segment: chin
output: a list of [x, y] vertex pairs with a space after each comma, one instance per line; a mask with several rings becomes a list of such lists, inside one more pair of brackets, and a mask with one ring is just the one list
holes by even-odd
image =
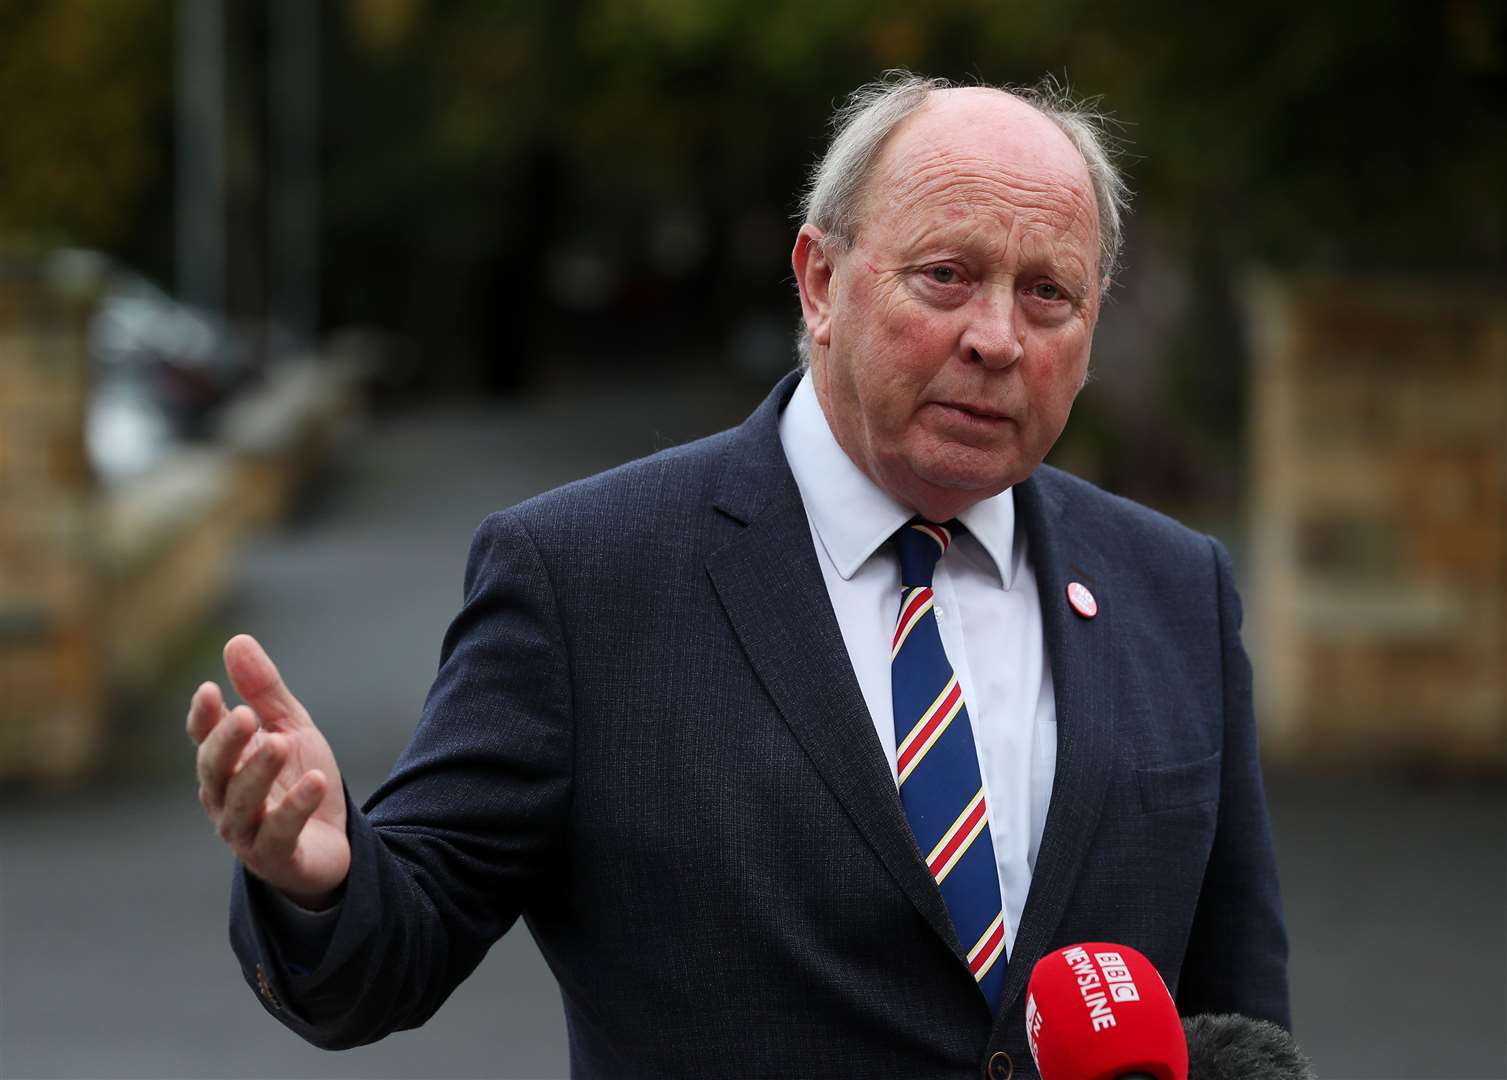
[[923, 475], [918, 473], [912, 478], [910, 495], [900, 494], [895, 497], [929, 520], [944, 521], [957, 516], [970, 507], [1003, 491], [1009, 484], [997, 478], [990, 480], [972, 476], [946, 473], [942, 474]]
[[[973, 494], [977, 500], [999, 493], [1030, 472], [1026, 470], [1019, 473], [1006, 461], [1002, 461], [996, 456], [973, 451], [950, 453], [914, 463], [913, 474], [927, 486], [957, 494]], [[988, 459], [980, 462], [980, 456]]]

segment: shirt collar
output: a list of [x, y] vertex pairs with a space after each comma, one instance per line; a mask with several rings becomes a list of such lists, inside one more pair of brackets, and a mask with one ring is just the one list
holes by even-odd
[[[852, 461], [835, 440], [807, 373], [802, 378], [781, 417], [779, 431], [782, 444], [814, 530], [839, 575], [847, 581], [914, 513], [875, 484]], [[1008, 489], [967, 509], [958, 517], [991, 560], [1003, 588], [1010, 589], [1013, 578], [1015, 527], [1013, 491]]]

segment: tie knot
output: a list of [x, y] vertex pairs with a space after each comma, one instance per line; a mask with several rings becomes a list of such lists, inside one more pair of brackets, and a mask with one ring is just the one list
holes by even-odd
[[930, 587], [937, 561], [951, 544], [956, 525], [944, 526], [916, 519], [897, 531], [894, 537], [900, 560], [902, 588]]

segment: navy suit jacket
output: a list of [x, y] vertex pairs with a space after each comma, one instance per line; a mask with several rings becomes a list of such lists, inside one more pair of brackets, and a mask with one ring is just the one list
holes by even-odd
[[[1157, 965], [1185, 1014], [1226, 1010], [1288, 1023], [1285, 940], [1252, 719], [1250, 668], [1239, 641], [1240, 608], [1226, 555], [1216, 542], [1046, 466], [1015, 490], [1039, 587], [1057, 704], [1057, 769], [1040, 850], [997, 1015], [987, 1010], [905, 818], [824, 588], [805, 512], [778, 438], [778, 414], [796, 384], [788, 377], [743, 426], [582, 481], [489, 517], [477, 531], [467, 567], [464, 606], [446, 635], [438, 675], [411, 744], [363, 813], [351, 808], [352, 871], [331, 940], [312, 972], [289, 967], [267, 924], [257, 886], [236, 876], [231, 935], [247, 978], [277, 1018], [318, 1046], [352, 1046], [425, 1021], [522, 913], [561, 986], [575, 1076], [833, 1076], [854, 1071], [896, 1077], [1035, 1076], [1023, 1034], [1024, 990], [1034, 962], [1050, 949], [1088, 939], [1138, 947]], [[1072, 580], [1089, 586], [1100, 606], [1092, 621], [1073, 613], [1064, 591]]]

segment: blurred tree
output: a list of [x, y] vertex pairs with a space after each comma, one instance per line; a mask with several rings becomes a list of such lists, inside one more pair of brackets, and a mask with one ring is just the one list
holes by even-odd
[[[749, 220], [788, 217], [833, 101], [890, 65], [993, 81], [1030, 81], [1046, 70], [1069, 76], [1080, 92], [1103, 93], [1130, 137], [1140, 233], [1177, 249], [1202, 273], [1229, 273], [1249, 261], [1404, 270], [1423, 264], [1465, 272], [1501, 266], [1507, 162], [1501, 10], [1481, 0], [1435, 6], [1367, 3], [1234, 5], [1190, 17], [1186, 6], [1158, 0], [1132, 7], [1084, 0], [1042, 7], [970, 0], [927, 10], [892, 0], [839, 0], [819, 5], [783, 0], [607, 0], [417, 3], [406, 0], [349, 0], [333, 58], [328, 183], [333, 249], [352, 251], [342, 274], [346, 313], [414, 310], [387, 302], [374, 277], [385, 271], [487, 365], [584, 346], [645, 352], [712, 345], [741, 309], [787, 304], [783, 250], [753, 268], [739, 251]], [[677, 224], [697, 238], [680, 264], [656, 260], [657, 236]], [[558, 283], [574, 273], [591, 284], [574, 310]], [[1206, 386], [1211, 399], [1230, 407], [1230, 386]]]
[[1506, 256], [1502, 192], [1507, 186], [1507, 8], [1480, 0], [1423, 5], [1345, 0], [1319, 5], [1293, 2], [1229, 6], [1200, 13], [1196, 34], [1188, 32], [1186, 6], [1155, 0], [1129, 9], [1108, 7], [1103, 30], [1119, 55], [1105, 58], [1115, 99], [1125, 114], [1135, 116], [1138, 181], [1197, 244], [1287, 264], [1404, 271], [1418, 269], [1420, 258], [1433, 269], [1501, 269]]
[[[320, 6], [323, 309], [327, 326], [362, 321], [409, 335], [440, 383], [517, 387], [558, 356], [589, 355], [611, 363], [725, 355], [750, 323], [786, 328], [795, 322], [786, 260], [800, 184], [824, 143], [830, 107], [856, 85], [895, 65], [957, 78], [1022, 83], [1051, 71], [1113, 110], [1128, 144], [1127, 164], [1137, 195], [1125, 296], [1172, 281], [1142, 274], [1150, 251], [1186, 283], [1174, 333], [1149, 343], [1159, 412], [1133, 434], [1108, 413], [1084, 428], [1171, 460], [1156, 433], [1177, 430], [1220, 462], [1239, 444], [1242, 368], [1233, 362], [1239, 274], [1248, 264], [1455, 276], [1503, 272], [1507, 249], [1507, 10], [1492, 0], [1229, 4], [1197, 11], [1170, 1], [1063, 0], [1054, 6], [963, 0], [940, 6], [878, 0], [329, 0]], [[14, 107], [0, 130], [0, 229], [37, 228], [119, 248], [150, 266], [164, 218], [151, 211], [166, 191], [170, 0], [0, 0], [0, 87]], [[232, 213], [242, 315], [261, 304], [266, 25], [258, 0], [228, 0]]]
[[6, 102], [4, 123], [0, 123], [0, 238], [24, 244], [60, 240], [100, 247], [120, 247], [129, 237], [140, 202], [149, 187], [170, 179], [167, 161], [161, 153], [160, 124], [168, 104], [171, 75], [171, 10], [160, 0], [0, 0], [0, 101]]

